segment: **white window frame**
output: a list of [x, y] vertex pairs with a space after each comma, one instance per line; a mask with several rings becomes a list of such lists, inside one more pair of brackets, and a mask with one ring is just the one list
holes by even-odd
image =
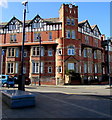
[[40, 33], [34, 33], [34, 42], [37, 41], [35, 42], [39, 42], [40, 39], [38, 38], [42, 36], [41, 35]]
[[87, 54], [88, 50], [86, 49], [84, 49], [84, 58], [87, 58], [89, 56]]
[[67, 25], [71, 25], [71, 20], [72, 19], [68, 18], [66, 20]]
[[[9, 48], [7, 49], [8, 57], [15, 57], [15, 48]], [[9, 56], [9, 54], [10, 54], [10, 55]]]
[[87, 73], [88, 69], [87, 71], [88, 67], [87, 69], [87, 63], [84, 63], [84, 73]]
[[74, 39], [76, 38], [76, 35], [75, 30], [72, 30], [71, 33], [71, 38]]
[[68, 55], [75, 55], [75, 47], [71, 46], [73, 47], [68, 47], [68, 51], [67, 49]]
[[71, 19], [71, 24], [72, 26], [75, 25], [75, 19]]
[[53, 56], [53, 51], [54, 50], [50, 49], [48, 51], [48, 56]]
[[[14, 62], [8, 62], [7, 65], [7, 73], [10, 74], [14, 73]], [[9, 65], [9, 66], [8, 67], [8, 65]], [[12, 69], [13, 69], [13, 70], [12, 71]]]
[[52, 73], [52, 66], [49, 66], [48, 69], [48, 73]]
[[17, 40], [17, 35], [15, 34], [11, 34], [10, 37], [10, 42], [16, 42]]
[[75, 70], [75, 66], [74, 63], [68, 63], [68, 70]]
[[24, 57], [27, 57], [27, 51], [24, 51]]
[[58, 48], [60, 49], [57, 49], [57, 55], [62, 55], [62, 48]]
[[58, 66], [57, 69], [57, 73], [62, 73], [62, 66]]
[[18, 72], [19, 63], [17, 61], [16, 64], [14, 65], [16, 65], [15, 69], [15, 73], [19, 73]]
[[[32, 72], [34, 75], [35, 73], [39, 73], [39, 69], [40, 69], [40, 62], [37, 61], [32, 62]], [[41, 62], [41, 73], [43, 73], [43, 62]], [[35, 65], [34, 64], [35, 64]], [[33, 65], [34, 65], [34, 66]], [[34, 70], [34, 71], [33, 70]]]
[[[40, 47], [38, 46], [33, 46], [32, 49], [32, 56], [40, 56]], [[44, 47], [41, 46], [41, 56], [44, 56]], [[35, 51], [35, 55], [34, 52], [33, 51]]]
[[66, 33], [66, 38], [69, 39], [71, 38], [71, 34], [70, 30], [67, 30]]
[[49, 32], [49, 40], [52, 40], [52, 32]]

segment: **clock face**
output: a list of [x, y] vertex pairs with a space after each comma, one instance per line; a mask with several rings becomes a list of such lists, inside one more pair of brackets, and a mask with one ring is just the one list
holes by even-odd
[[69, 4], [69, 8], [72, 8], [72, 4]]

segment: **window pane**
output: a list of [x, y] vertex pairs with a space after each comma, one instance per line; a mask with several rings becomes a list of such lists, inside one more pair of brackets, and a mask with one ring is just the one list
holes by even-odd
[[72, 39], [75, 39], [75, 32], [76, 31], [72, 30]]
[[68, 63], [68, 70], [74, 70], [74, 63]]
[[16, 57], [19, 57], [19, 51], [17, 47], [16, 52]]
[[52, 40], [52, 32], [49, 32], [49, 40]]
[[12, 56], [14, 56], [14, 48], [12, 48]]

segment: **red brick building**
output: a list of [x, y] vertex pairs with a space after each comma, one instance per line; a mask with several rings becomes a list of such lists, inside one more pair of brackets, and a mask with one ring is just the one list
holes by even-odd
[[[41, 83], [44, 84], [84, 84], [89, 82], [95, 79], [100, 79], [103, 73], [102, 68], [102, 62], [104, 62], [103, 55], [103, 49], [101, 46], [101, 34], [99, 29], [97, 25], [91, 26], [87, 19], [81, 22], [78, 22], [78, 6], [70, 4], [62, 4], [59, 10], [59, 18], [55, 18], [43, 19], [38, 15], [34, 17], [34, 19], [26, 21], [26, 29], [25, 27], [26, 33], [25, 38], [24, 61], [24, 72], [25, 76], [29, 76], [33, 83], [38, 83], [39, 73], [39, 64], [40, 57], [39, 52], [40, 48], [39, 46], [40, 42], [37, 35], [41, 35], [41, 45], [42, 43], [41, 52]], [[0, 31], [1, 41], [0, 45], [4, 51], [3, 62], [2, 73], [5, 74], [15, 75], [19, 75], [21, 70], [21, 57], [22, 35], [22, 22], [15, 17], [13, 17], [10, 21], [6, 23], [2, 23], [0, 26]]]

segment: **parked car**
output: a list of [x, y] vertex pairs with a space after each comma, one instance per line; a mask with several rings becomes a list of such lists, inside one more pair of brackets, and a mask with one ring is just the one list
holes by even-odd
[[10, 87], [14, 87], [14, 83], [15, 85], [13, 77], [11, 76], [10, 75], [7, 81], [7, 87], [9, 88]]
[[14, 82], [13, 78], [9, 75], [0, 75], [0, 77], [1, 83], [3, 87], [5, 86], [10, 87], [14, 87]]
[[9, 75], [0, 75], [0, 81], [2, 85], [3, 86], [7, 84], [7, 80], [9, 79]]
[[[31, 81], [29, 77], [25, 77], [25, 85], [30, 85], [31, 83]], [[17, 76], [15, 76], [14, 79], [15, 84], [19, 84], [19, 80]]]

